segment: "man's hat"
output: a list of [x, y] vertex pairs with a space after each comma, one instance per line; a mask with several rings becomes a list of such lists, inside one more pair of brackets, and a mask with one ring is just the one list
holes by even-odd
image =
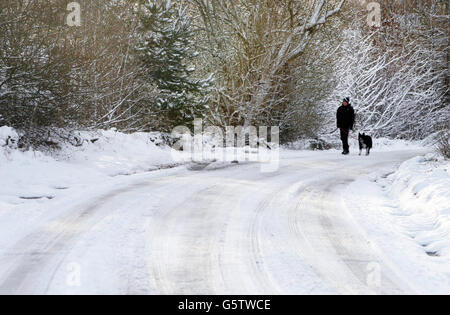
[[345, 97], [347, 98], [344, 98], [343, 102], [347, 102], [346, 103], [350, 104], [350, 97]]

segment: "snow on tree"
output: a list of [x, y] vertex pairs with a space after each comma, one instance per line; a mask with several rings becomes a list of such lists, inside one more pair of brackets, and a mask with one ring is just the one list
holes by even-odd
[[436, 8], [423, 7], [421, 11], [406, 12], [402, 14], [392, 14], [392, 18], [379, 30], [365, 30], [365, 24], [355, 20], [350, 30], [346, 30], [346, 38], [338, 56], [340, 61], [334, 71], [339, 82], [335, 91], [329, 99], [332, 107], [328, 108], [331, 121], [334, 107], [344, 96], [351, 96], [358, 118], [358, 129], [375, 135], [415, 139], [421, 139], [437, 131], [450, 125], [450, 111], [448, 103], [448, 69], [445, 65], [448, 51], [448, 35], [444, 28], [431, 27], [430, 19], [436, 19]]
[[151, 0], [98, 1], [94, 0], [79, 0], [82, 15], [81, 25], [74, 27], [67, 25], [67, 0], [36, 1], [5, 0], [0, 3], [0, 124], [15, 127], [30, 140], [26, 145], [46, 141], [50, 133], [75, 129], [116, 129], [127, 132], [155, 130], [168, 131], [177, 125], [190, 125], [195, 118], [202, 118], [216, 126], [276, 126], [280, 128], [282, 141], [291, 141], [303, 137], [312, 137], [333, 129], [336, 109], [343, 97], [350, 96], [358, 114], [358, 128], [376, 135], [416, 139], [447, 129], [450, 124], [448, 64], [448, 4], [436, 0], [402, 1], [378, 0], [382, 10], [381, 28], [367, 27], [367, 8], [359, 6], [364, 1], [324, 0], [309, 1], [291, 0]]
[[[256, 125], [277, 126], [281, 127], [283, 142], [296, 137], [314, 134], [322, 120], [318, 116], [317, 101], [326, 82], [321, 72], [328, 69], [326, 52], [330, 54], [335, 45], [332, 40], [326, 39], [324, 35], [328, 27], [342, 27], [337, 17], [343, 7], [344, 1], [316, 1], [274, 0], [268, 1], [189, 0], [193, 11], [197, 12], [196, 25], [201, 32], [198, 36], [202, 50], [201, 66], [215, 73], [216, 81], [213, 87], [212, 99], [208, 119], [212, 124], [221, 126], [238, 125]], [[313, 61], [314, 55], [322, 57], [323, 64]]]

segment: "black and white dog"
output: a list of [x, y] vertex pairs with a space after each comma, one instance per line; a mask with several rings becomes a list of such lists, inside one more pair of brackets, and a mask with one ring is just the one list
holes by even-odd
[[371, 136], [368, 136], [363, 133], [364, 134], [359, 133], [359, 139], [360, 155], [362, 154], [362, 150], [365, 149], [366, 149], [366, 154], [367, 156], [370, 155], [370, 150], [372, 149], [373, 145], [373, 141]]

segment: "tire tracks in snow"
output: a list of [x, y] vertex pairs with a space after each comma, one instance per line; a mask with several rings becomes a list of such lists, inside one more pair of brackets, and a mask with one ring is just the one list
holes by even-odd
[[[81, 210], [73, 210], [67, 215], [63, 215], [50, 223], [25, 237], [7, 250], [6, 255], [0, 258], [2, 266], [9, 266], [6, 271], [0, 277], [0, 294], [17, 294], [25, 292], [29, 294], [41, 294], [47, 292], [55, 274], [70, 251], [78, 237], [86, 232], [100, 220], [111, 213], [106, 211], [103, 215], [98, 216], [102, 205], [114, 198], [130, 191], [152, 185], [147, 181], [130, 185], [113, 190], [90, 202], [90, 205]], [[44, 277], [50, 274], [52, 276], [46, 280]]]
[[[366, 237], [356, 224], [344, 205], [342, 197], [343, 188], [355, 179], [349, 177], [338, 183], [329, 183], [323, 182], [304, 191], [298, 201], [296, 212], [292, 212], [293, 232], [299, 236], [304, 244], [303, 248], [309, 248], [309, 259], [313, 258], [311, 264], [318, 274], [333, 287], [338, 293], [347, 294], [405, 294], [414, 292], [390, 267], [376, 247]], [[311, 231], [313, 226], [314, 233], [309, 233], [304, 231]]]
[[[410, 292], [408, 288], [378, 250], [372, 246], [346, 209], [339, 195], [343, 187], [360, 176], [381, 167], [390, 166], [412, 155], [406, 154], [399, 156], [385, 156], [382, 161], [366, 159], [358, 166], [353, 166], [351, 160], [338, 158], [332, 154], [317, 156], [317, 160], [285, 159], [278, 173], [265, 175], [259, 172], [259, 165], [249, 165], [214, 171], [189, 172], [153, 179], [145, 179], [104, 194], [80, 210], [76, 209], [30, 234], [14, 245], [1, 258], [0, 293], [46, 293], [51, 289], [55, 278], [63, 263], [82, 237], [93, 234], [93, 241], [104, 242], [91, 231], [96, 224], [115, 214], [118, 221], [124, 213], [112, 205], [115, 199], [142, 190], [147, 191], [148, 197], [128, 203], [135, 208], [142, 202], [131, 218], [125, 219], [120, 235], [139, 229], [139, 236], [123, 237], [121, 250], [127, 252], [129, 257], [121, 253], [121, 262], [125, 265], [121, 279], [125, 283], [109, 290], [121, 293], [198, 294], [298, 294], [317, 293], [374, 294]], [[370, 262], [381, 266], [381, 286], [374, 288], [367, 283], [368, 269]], [[151, 194], [159, 195], [160, 199], [151, 200]], [[144, 249], [148, 253], [138, 253]]]

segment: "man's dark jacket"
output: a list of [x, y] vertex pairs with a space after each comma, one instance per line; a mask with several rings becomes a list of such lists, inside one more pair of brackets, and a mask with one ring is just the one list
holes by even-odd
[[352, 106], [351, 105], [347, 105], [347, 106], [342, 105], [338, 110], [337, 113], [337, 127], [340, 128], [347, 130], [353, 130], [354, 125], [355, 121], [355, 112]]

